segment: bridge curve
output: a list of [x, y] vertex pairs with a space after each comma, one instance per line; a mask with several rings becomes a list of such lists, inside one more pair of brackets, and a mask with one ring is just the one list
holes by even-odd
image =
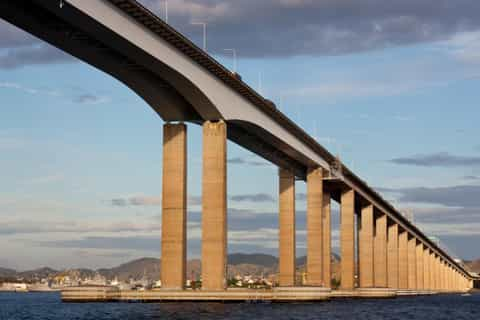
[[411, 223], [397, 210], [317, 142], [264, 98], [207, 54], [134, 0], [66, 0], [61, 8], [58, 0], [17, 0], [0, 2], [0, 17], [105, 72], [122, 82], [144, 99], [164, 121], [186, 121], [200, 124], [207, 120], [224, 120], [228, 126], [228, 138], [281, 167], [290, 170], [300, 179], [306, 180], [308, 168], [321, 167], [331, 173], [326, 185], [331, 184], [333, 198], [339, 200], [341, 196], [337, 190], [344, 186], [353, 189], [359, 196], [359, 202], [369, 202], [435, 252], [463, 274], [468, 275], [468, 271], [454, 260]]

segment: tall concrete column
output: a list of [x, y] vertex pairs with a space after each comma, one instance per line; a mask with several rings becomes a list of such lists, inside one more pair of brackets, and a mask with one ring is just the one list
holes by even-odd
[[399, 289], [408, 289], [408, 231], [402, 230], [399, 235], [399, 256], [398, 260], [399, 262]]
[[409, 239], [408, 244], [408, 289], [411, 290], [416, 290], [416, 285], [417, 287], [416, 280], [417, 280], [416, 273], [417, 269], [416, 268], [416, 238], [413, 236]]
[[430, 254], [430, 290], [436, 290], [437, 288], [437, 281], [435, 275], [435, 253], [432, 251]]
[[330, 288], [332, 275], [331, 274], [331, 197], [328, 192], [324, 192], [323, 195], [323, 233], [322, 231], [323, 237], [323, 256], [322, 260], [323, 276], [324, 286]]
[[227, 136], [227, 126], [223, 121], [215, 122], [206, 121], [203, 127], [203, 153], [202, 212], [202, 289], [207, 290], [224, 290], [226, 286], [226, 275], [227, 231], [227, 168], [226, 164], [227, 146], [226, 142]]
[[279, 223], [279, 282], [280, 286], [295, 286], [295, 176], [289, 171], [285, 169], [279, 169]]
[[355, 195], [354, 191], [350, 189], [342, 192], [341, 197], [341, 211], [340, 234], [341, 258], [341, 288], [345, 290], [352, 290], [355, 286], [354, 275], [355, 277], [355, 200]]
[[423, 258], [424, 252], [423, 243], [419, 242], [416, 247], [416, 261], [417, 273], [416, 271], [417, 279], [417, 284], [416, 289], [419, 290], [424, 290], [424, 263]]
[[387, 259], [387, 273], [388, 287], [394, 289], [398, 289], [399, 285], [399, 276], [398, 241], [398, 224], [394, 223], [388, 227], [388, 237], [387, 244], [388, 248]]
[[447, 286], [447, 290], [450, 291], [451, 291], [452, 288], [451, 283], [451, 267], [448, 263], [446, 272]]
[[434, 269], [435, 284], [435, 288], [436, 290], [440, 290], [441, 289], [441, 285], [439, 277], [440, 273], [439, 272], [439, 264], [440, 258], [437, 256], [435, 256]]
[[306, 268], [307, 272], [307, 284], [313, 286], [323, 286], [323, 272], [322, 268], [323, 260], [323, 200], [323, 168], [316, 168], [308, 170], [307, 179], [307, 264]]
[[360, 287], [364, 288], [373, 287], [374, 285], [374, 209], [373, 205], [369, 205], [361, 209], [361, 214], [359, 236], [359, 265]]
[[387, 217], [384, 213], [376, 218], [375, 238], [374, 243], [374, 260], [375, 264], [374, 271], [374, 283], [375, 287], [379, 288], [383, 288], [387, 287]]
[[429, 265], [430, 267], [429, 259], [430, 255], [429, 254], [429, 249], [426, 247], [425, 246], [423, 253], [423, 270], [424, 286], [424, 290], [430, 290], [431, 288], [430, 278], [429, 273]]
[[162, 288], [169, 289], [181, 289], [185, 286], [186, 268], [186, 205], [187, 187], [186, 183], [187, 173], [187, 128], [185, 124], [176, 124], [166, 123], [163, 128], [163, 162], [162, 185], [162, 211], [161, 272]]
[[445, 261], [442, 260], [441, 263], [440, 268], [441, 266], [441, 288], [442, 290], [446, 290], [446, 285], [445, 268]]

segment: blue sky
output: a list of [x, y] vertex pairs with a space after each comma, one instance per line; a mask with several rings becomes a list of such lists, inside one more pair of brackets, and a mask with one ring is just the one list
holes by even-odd
[[[2, 251], [0, 266], [25, 269], [48, 265], [52, 267], [108, 267], [139, 257], [159, 255], [160, 219], [162, 121], [148, 105], [122, 84], [90, 66], [70, 58], [49, 61], [35, 62], [28, 60], [11, 65], [5, 62], [21, 50], [44, 48], [57, 51], [0, 21], [0, 95], [1, 99], [0, 136], [0, 219], [0, 244]], [[439, 238], [446, 247], [462, 258], [470, 259], [480, 257], [476, 243], [480, 242], [480, 147], [478, 122], [480, 111], [478, 107], [480, 78], [480, 28], [444, 28], [431, 38], [399, 42], [387, 37], [388, 42], [361, 48], [342, 46], [333, 55], [320, 47], [308, 52], [291, 48], [277, 55], [264, 48], [253, 51], [238, 44], [238, 71], [253, 88], [259, 88], [259, 72], [262, 76], [262, 93], [334, 154], [338, 153], [344, 162], [403, 211], [413, 212], [415, 222], [428, 234]], [[228, 146], [229, 244], [230, 251], [277, 253], [277, 172], [275, 167], [230, 142]], [[232, 57], [222, 55], [221, 47], [234, 47], [235, 43], [223, 44], [224, 38], [215, 28], [225, 22], [219, 18], [222, 7], [187, 1], [170, 1], [171, 23], [200, 45], [201, 39], [197, 30], [184, 21], [213, 16], [210, 39], [212, 54], [228, 67], [232, 67]], [[200, 127], [190, 124], [188, 128], [189, 257], [198, 257], [200, 248], [201, 140]], [[305, 192], [304, 182], [297, 182], [298, 255], [305, 252], [305, 203], [300, 195]], [[161, 15], [161, 1], [143, 1], [154, 11]], [[369, 34], [357, 34], [358, 43], [371, 42]], [[291, 14], [301, 14], [303, 2], [299, 0]], [[334, 231], [334, 246], [338, 246], [338, 231]], [[230, 27], [236, 32], [241, 36], [243, 30]], [[266, 20], [265, 31], [271, 27]], [[10, 39], [27, 39], [16, 42]]]

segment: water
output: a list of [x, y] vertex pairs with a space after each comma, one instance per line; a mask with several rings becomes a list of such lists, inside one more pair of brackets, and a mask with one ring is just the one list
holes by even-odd
[[0, 293], [0, 320], [34, 319], [45, 320], [77, 320], [90, 319], [94, 320], [129, 319], [233, 319], [243, 320], [272, 319], [278, 320], [289, 319], [386, 319], [406, 319], [411, 320], [422, 319], [475, 319], [480, 320], [480, 295], [474, 295], [467, 297], [458, 296], [407, 297], [388, 300], [335, 300], [328, 302], [292, 304], [231, 304], [203, 303], [160, 303], [144, 304], [114, 303], [79, 303], [67, 304], [61, 302], [59, 294], [55, 293]]

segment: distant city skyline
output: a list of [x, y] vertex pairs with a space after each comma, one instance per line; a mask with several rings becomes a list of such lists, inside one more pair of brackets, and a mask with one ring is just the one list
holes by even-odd
[[[237, 69], [245, 82], [276, 103], [278, 108], [308, 132], [403, 212], [412, 212], [415, 222], [424, 232], [441, 240], [454, 254], [464, 259], [479, 258], [480, 220], [480, 130], [475, 120], [479, 119], [480, 25], [476, 18], [480, 3], [464, 0], [452, 5], [430, 1], [396, 3], [388, 6], [379, 0], [370, 2], [360, 11], [353, 0], [340, 5], [335, 2], [281, 1], [268, 0], [255, 5], [247, 1], [216, 1], [169, 0], [169, 23], [201, 47], [203, 42], [201, 29], [190, 24], [196, 20], [208, 23], [208, 52], [230, 69], [234, 68], [233, 55], [224, 48], [235, 48]], [[45, 266], [57, 268], [74, 267], [109, 267], [143, 256], [160, 257], [162, 148], [162, 121], [148, 105], [118, 81], [2, 21], [0, 25], [0, 93], [2, 100], [0, 123], [0, 220], [0, 266], [22, 270]], [[277, 255], [278, 183], [276, 167], [234, 144], [228, 143], [229, 252], [264, 253]], [[188, 257], [200, 257], [201, 219], [201, 151], [200, 126], [188, 124]], [[305, 255], [305, 184], [297, 181], [297, 256]], [[143, 4], [163, 18], [164, 2], [158, 0], [143, 0]], [[333, 205], [333, 247], [338, 249], [338, 205]]]

